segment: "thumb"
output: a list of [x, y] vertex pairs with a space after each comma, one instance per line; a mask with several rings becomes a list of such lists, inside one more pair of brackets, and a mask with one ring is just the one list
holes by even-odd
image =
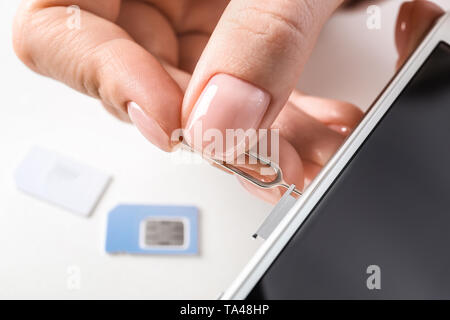
[[[206, 149], [206, 144], [203, 138], [199, 146], [196, 132], [202, 132], [202, 137], [209, 136], [205, 131], [213, 129], [225, 138], [227, 129], [242, 130], [269, 128], [281, 110], [298, 81], [302, 68], [311, 52], [321, 28], [329, 16], [344, 0], [232, 0], [223, 14], [197, 64], [185, 95], [183, 103], [183, 122], [187, 142], [197, 149]], [[231, 143], [221, 141], [222, 150], [227, 156], [235, 151], [243, 142], [244, 137], [240, 136]], [[215, 149], [215, 157], [220, 158], [224, 154]], [[219, 135], [214, 134], [216, 143]]]

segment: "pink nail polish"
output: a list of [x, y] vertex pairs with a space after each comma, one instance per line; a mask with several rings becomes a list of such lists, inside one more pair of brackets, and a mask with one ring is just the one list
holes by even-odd
[[[223, 160], [233, 154], [237, 150], [241, 150], [242, 144], [246, 142], [242, 135], [237, 135], [230, 140], [230, 136], [238, 130], [258, 129], [260, 123], [270, 103], [270, 95], [266, 92], [245, 81], [239, 79], [233, 76], [225, 74], [218, 74], [212, 77], [204, 89], [193, 109], [187, 123], [185, 134], [186, 141], [196, 150], [205, 152], [209, 156]], [[214, 143], [213, 152], [210, 145]]]
[[143, 111], [141, 107], [134, 102], [129, 102], [127, 106], [129, 116], [132, 121], [143, 135], [153, 144], [165, 151], [169, 152], [172, 148], [169, 136], [165, 132], [159, 125], [156, 121], [151, 118]]

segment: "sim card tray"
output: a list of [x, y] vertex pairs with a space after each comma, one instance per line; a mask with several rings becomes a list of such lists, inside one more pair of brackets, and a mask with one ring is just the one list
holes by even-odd
[[266, 240], [288, 212], [292, 208], [295, 203], [297, 199], [291, 195], [295, 192], [295, 185], [291, 185], [263, 222], [256, 232], [253, 236], [255, 238], [261, 238]]
[[[245, 172], [238, 167], [228, 163], [217, 160], [212, 158], [207, 160], [214, 162], [218, 166], [246, 180], [254, 185], [263, 189], [268, 189], [278, 187], [283, 187], [287, 190], [253, 236], [255, 238], [267, 239], [272, 232], [281, 221], [297, 200], [292, 194], [295, 194], [297, 197], [302, 195], [301, 191], [297, 190], [295, 185], [289, 185], [285, 183], [281, 168], [276, 163], [265, 160], [258, 156], [247, 151], [244, 155], [255, 159], [271, 167], [276, 174], [275, 179], [269, 182], [258, 179]], [[182, 145], [184, 149], [194, 152], [194, 150], [183, 140]]]

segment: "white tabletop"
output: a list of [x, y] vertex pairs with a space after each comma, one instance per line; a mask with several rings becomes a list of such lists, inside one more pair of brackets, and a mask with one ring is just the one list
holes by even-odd
[[[272, 206], [246, 193], [233, 177], [206, 164], [175, 164], [172, 156], [159, 151], [144, 139], [133, 126], [121, 123], [107, 114], [97, 101], [77, 93], [54, 81], [40, 77], [24, 67], [15, 56], [11, 47], [11, 28], [12, 18], [19, 0], [0, 2], [0, 48], [2, 105], [0, 109], [0, 261], [0, 298], [199, 298], [212, 299], [225, 289], [248, 261], [261, 243], [250, 238]], [[393, 38], [395, 16], [399, 1], [391, 0], [382, 5], [382, 30], [367, 30], [365, 10], [341, 12], [331, 20], [322, 34], [317, 47], [303, 74], [299, 87], [309, 93], [350, 101], [366, 109], [393, 74], [396, 56]], [[196, 256], [111, 256], [104, 252], [105, 225], [108, 212], [117, 205], [122, 203], [139, 204], [188, 204], [197, 206], [200, 211], [200, 254]], [[33, 145], [43, 146], [111, 173], [114, 179], [90, 218], [81, 218], [67, 211], [19, 192], [14, 184], [13, 171]], [[74, 276], [79, 283], [78, 289], [69, 285]]]

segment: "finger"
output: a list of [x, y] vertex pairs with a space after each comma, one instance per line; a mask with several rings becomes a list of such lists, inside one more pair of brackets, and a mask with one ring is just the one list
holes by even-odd
[[310, 161], [319, 166], [325, 165], [331, 157], [341, 145], [345, 138], [344, 136], [331, 129], [324, 124], [318, 121], [314, 118], [308, 115], [292, 103], [288, 103], [277, 118], [272, 127], [280, 129], [280, 136], [284, 137], [298, 152], [302, 160]]
[[178, 66], [179, 54], [178, 42], [176, 34], [167, 18], [163, 15], [153, 6], [145, 2], [134, 0], [122, 1], [120, 13], [116, 23], [121, 27], [139, 44], [150, 52], [156, 57], [174, 66]]
[[[330, 14], [335, 10], [342, 0], [263, 0], [232, 0], [228, 5], [199, 60], [194, 72], [183, 102], [183, 124], [186, 128], [186, 140], [192, 145], [195, 126], [201, 126], [200, 131], [204, 132], [209, 129], [220, 130], [225, 138], [226, 129], [247, 129], [269, 128], [286, 102], [297, 82], [303, 66], [311, 51], [322, 26]], [[234, 151], [242, 142], [236, 139], [235, 143], [222, 151], [226, 154]], [[201, 150], [203, 145], [193, 147]]]
[[183, 93], [186, 91], [188, 85], [191, 78], [191, 74], [187, 73], [189, 72], [184, 71], [172, 66], [172, 65], [163, 62], [162, 64], [165, 69], [172, 79], [176, 82]]
[[[183, 92], [186, 90], [191, 75], [187, 73], [192, 66], [193, 60], [198, 59], [199, 51], [204, 48], [198, 38], [191, 34], [181, 37], [178, 41], [177, 36], [168, 19], [157, 9], [152, 5], [141, 1], [128, 1], [122, 3], [121, 10], [117, 23], [120, 26], [139, 44], [159, 60], [173, 80], [175, 81]], [[180, 51], [184, 54], [179, 55]], [[206, 44], [206, 39], [203, 44]]]
[[303, 161], [304, 175], [304, 188], [305, 188], [310, 185], [310, 184], [315, 178], [319, 173], [323, 167], [309, 161], [304, 160], [306, 161]]
[[[280, 160], [291, 159], [290, 161], [281, 161], [281, 167], [284, 176], [288, 176], [287, 183], [296, 185], [300, 190], [310, 184], [320, 171], [323, 166], [342, 144], [344, 138], [359, 122], [363, 114], [358, 108], [348, 103], [304, 95], [295, 91], [291, 96], [288, 104], [274, 123], [273, 128], [280, 128]], [[271, 203], [278, 201], [286, 189], [276, 188], [267, 190], [259, 188], [247, 182], [241, 181], [245, 188], [255, 195]], [[253, 172], [252, 176], [257, 177], [261, 180], [265, 180]], [[346, 132], [342, 132], [342, 128], [347, 128]], [[267, 180], [272, 181], [270, 175]]]
[[397, 67], [400, 67], [407, 59], [424, 38], [433, 25], [437, 18], [441, 16], [444, 12], [439, 6], [430, 1], [422, 0], [417, 0], [415, 1], [403, 3], [400, 9], [396, 24], [395, 39], [396, 37], [396, 45], [399, 57], [397, 63]]
[[341, 101], [306, 95], [303, 94], [297, 90], [294, 90], [288, 100], [295, 105], [308, 115], [316, 119], [331, 128], [345, 135], [346, 135], [362, 120], [364, 113], [357, 107], [350, 103]]
[[[180, 126], [180, 112], [182, 93], [178, 86], [161, 65], [150, 53], [136, 43], [132, 39], [124, 30], [113, 23], [118, 18], [120, 1], [105, 0], [99, 1], [80, 0], [76, 1], [25, 1], [19, 10], [14, 27], [14, 46], [17, 54], [28, 66], [40, 73], [58, 80], [82, 92], [101, 99], [106, 104], [126, 113], [128, 108], [131, 119], [148, 139], [163, 150], [169, 151], [174, 147], [169, 135]], [[66, 24], [68, 17], [65, 6], [76, 3], [81, 9], [81, 28], [68, 28]]]

